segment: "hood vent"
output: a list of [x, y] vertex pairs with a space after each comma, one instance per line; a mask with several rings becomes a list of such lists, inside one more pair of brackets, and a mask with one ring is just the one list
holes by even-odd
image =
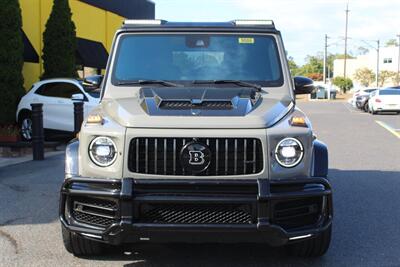
[[193, 109], [199, 109], [220, 110], [228, 110], [233, 108], [232, 102], [230, 101], [206, 101], [199, 103], [193, 103], [190, 101], [170, 101], [166, 100], [161, 102], [159, 108], [164, 109], [180, 110]]
[[142, 88], [140, 92], [140, 97], [141, 105], [147, 114], [155, 116], [244, 116], [253, 110], [261, 101], [260, 95], [254, 88], [207, 88], [195, 87], [193, 88]]

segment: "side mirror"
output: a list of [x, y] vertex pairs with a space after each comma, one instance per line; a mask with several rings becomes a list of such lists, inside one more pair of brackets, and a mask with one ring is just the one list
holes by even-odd
[[103, 76], [101, 75], [94, 75], [96, 76], [91, 76], [87, 77], [84, 79], [83, 84], [84, 86], [90, 88], [95, 89], [99, 88], [103, 79]]
[[305, 77], [300, 76], [296, 76], [295, 78], [294, 76], [295, 90], [295, 94], [311, 94], [315, 89], [313, 82], [314, 81], [310, 79]]
[[85, 100], [85, 96], [81, 93], [76, 93], [78, 94], [73, 94], [71, 98], [72, 101], [76, 101], [81, 102]]

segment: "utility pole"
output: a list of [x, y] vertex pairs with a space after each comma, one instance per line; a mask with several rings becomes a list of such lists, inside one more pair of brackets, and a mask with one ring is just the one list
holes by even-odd
[[[380, 52], [380, 40], [371, 40], [365, 41], [367, 40], [360, 40], [370, 47], [376, 50], [377, 54], [376, 69], [376, 75], [375, 80], [377, 89], [379, 86], [379, 74]], [[377, 43], [376, 47], [368, 43], [373, 41]]]
[[379, 60], [380, 54], [380, 40], [375, 41], [377, 42], [377, 59], [376, 74], [376, 86], [378, 89], [379, 85], [379, 64], [380, 58]]
[[348, 15], [350, 10], [348, 9], [349, 3], [348, 1], [345, 12], [346, 10], [346, 15], [345, 32], [345, 40], [344, 38], [345, 43], [344, 58], [344, 75], [343, 75], [346, 80], [346, 75], [347, 53], [347, 48], [348, 32]]
[[323, 80], [324, 84], [326, 84], [327, 70], [327, 57], [328, 37], [326, 33], [325, 36], [325, 41], [324, 50], [323, 67]]
[[398, 49], [399, 47], [398, 56], [398, 61], [397, 76], [397, 84], [400, 85], [400, 34], [398, 34], [397, 37], [399, 38], [398, 43]]

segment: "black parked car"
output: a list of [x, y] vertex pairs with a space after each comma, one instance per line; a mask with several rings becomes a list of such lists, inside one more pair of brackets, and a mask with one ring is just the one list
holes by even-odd
[[364, 112], [368, 112], [368, 102], [370, 95], [370, 93], [378, 89], [368, 89], [364, 91], [364, 93], [356, 97], [356, 107], [360, 109], [366, 111]]

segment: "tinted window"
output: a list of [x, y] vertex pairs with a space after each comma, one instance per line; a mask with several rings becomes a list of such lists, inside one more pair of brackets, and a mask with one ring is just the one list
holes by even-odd
[[34, 93], [41, 95], [49, 97], [55, 97], [66, 98], [70, 99], [74, 93], [75, 94], [82, 93], [80, 89], [78, 87], [71, 83], [64, 83], [61, 82], [57, 83], [49, 83], [45, 84], [38, 88], [38, 90]]
[[282, 84], [282, 71], [275, 39], [271, 36], [251, 35], [211, 35], [175, 34], [173, 35], [128, 35], [121, 37], [114, 66], [112, 80], [114, 84], [121, 82], [150, 79], [155, 79], [177, 81], [210, 80], [217, 80], [221, 79], [251, 81], [257, 81], [263, 85], [278, 86]]
[[400, 90], [380, 90], [379, 95], [400, 95]]
[[368, 89], [364, 90], [365, 92], [370, 93], [376, 90], [377, 89]]

